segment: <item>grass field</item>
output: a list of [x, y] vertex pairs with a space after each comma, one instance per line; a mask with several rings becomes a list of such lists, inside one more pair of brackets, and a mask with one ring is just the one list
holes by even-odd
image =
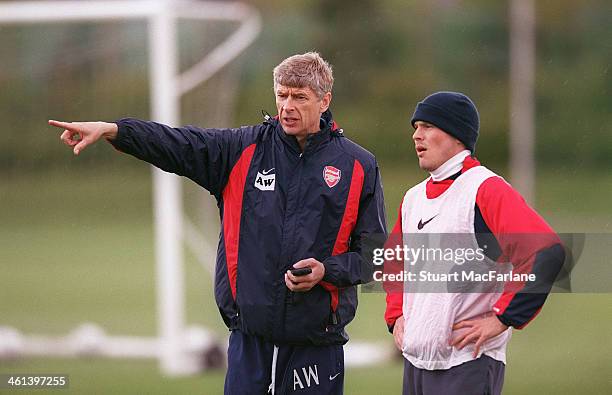
[[[98, 169], [79, 173], [68, 169], [35, 176], [3, 176], [0, 185], [0, 324], [13, 326], [26, 333], [64, 334], [83, 321], [97, 322], [110, 334], [152, 335], [155, 331], [155, 301], [150, 186], [149, 169], [143, 166], [136, 170], [103, 172]], [[523, 331], [515, 331], [509, 347], [505, 394], [612, 394], [612, 296], [608, 294], [556, 294], [551, 296], [540, 316]], [[0, 361], [0, 373], [57, 372], [70, 374], [70, 393], [156, 394], [179, 393], [218, 394], [222, 391], [224, 372], [218, 371], [191, 378], [171, 379], [161, 377], [155, 361], [39, 359]], [[574, 174], [569, 179], [564, 172], [550, 172], [540, 176], [538, 206], [547, 219], [561, 232], [610, 232], [610, 208], [606, 198], [612, 195], [612, 175]], [[189, 322], [205, 325], [223, 337], [226, 333], [213, 302], [211, 277], [187, 254], [187, 297]], [[349, 369], [346, 374], [346, 394], [400, 394], [402, 369], [400, 361], [362, 369]], [[361, 294], [357, 319], [348, 327], [353, 339], [391, 342], [382, 319], [384, 296], [380, 294]], [[388, 215], [394, 221], [403, 190], [422, 176], [391, 167], [383, 168]], [[589, 192], [596, 181], [597, 191]], [[586, 191], [577, 195], [568, 191]]]

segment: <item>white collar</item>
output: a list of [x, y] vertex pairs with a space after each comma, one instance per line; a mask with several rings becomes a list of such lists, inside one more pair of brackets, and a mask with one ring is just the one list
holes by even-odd
[[464, 150], [449, 159], [443, 164], [436, 169], [430, 172], [433, 181], [440, 181], [446, 179], [460, 171], [463, 167], [463, 163], [466, 157], [470, 155], [470, 150]]

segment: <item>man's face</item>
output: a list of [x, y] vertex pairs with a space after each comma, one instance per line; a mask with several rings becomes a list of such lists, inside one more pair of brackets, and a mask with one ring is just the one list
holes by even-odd
[[412, 137], [415, 144], [415, 148], [419, 162], [419, 167], [424, 170], [431, 172], [439, 167], [449, 159], [466, 148], [459, 140], [435, 126], [429, 123], [418, 120], [415, 124], [415, 131]]
[[304, 140], [307, 135], [319, 131], [319, 123], [321, 114], [328, 109], [331, 99], [331, 93], [327, 93], [320, 99], [310, 87], [303, 87], [299, 88], [280, 85], [276, 86], [275, 94], [276, 96], [276, 104], [280, 122], [284, 130], [287, 134], [295, 136], [300, 141]]

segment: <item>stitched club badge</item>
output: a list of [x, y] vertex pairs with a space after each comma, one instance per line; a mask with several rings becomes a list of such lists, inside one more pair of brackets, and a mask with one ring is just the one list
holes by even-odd
[[325, 182], [329, 188], [332, 188], [337, 185], [341, 178], [341, 170], [338, 169], [332, 166], [325, 166], [323, 172], [323, 177]]

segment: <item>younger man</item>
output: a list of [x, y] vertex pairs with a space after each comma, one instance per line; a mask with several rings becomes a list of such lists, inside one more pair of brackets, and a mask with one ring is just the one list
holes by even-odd
[[[470, 237], [450, 236], [463, 240], [463, 246], [484, 251], [482, 265], [492, 268], [503, 262], [511, 262], [515, 272], [535, 274], [536, 281], [507, 283], [502, 292], [462, 289], [459, 281], [445, 292], [414, 291], [415, 285], [408, 282], [402, 285], [386, 284], [387, 294], [386, 322], [405, 359], [403, 394], [501, 394], [506, 358], [506, 345], [510, 338], [510, 327], [521, 329], [539, 312], [564, 259], [564, 251], [554, 231], [548, 225], [505, 180], [481, 165], [473, 155], [479, 131], [479, 116], [475, 105], [466, 95], [453, 92], [436, 92], [417, 104], [411, 123], [415, 130], [412, 136], [420, 168], [429, 172], [431, 176], [406, 192], [390, 240], [408, 245], [427, 236], [442, 239], [447, 235], [474, 234]], [[397, 265], [390, 264], [385, 270], [404, 270], [404, 261]], [[478, 266], [456, 266], [461, 272]]]

